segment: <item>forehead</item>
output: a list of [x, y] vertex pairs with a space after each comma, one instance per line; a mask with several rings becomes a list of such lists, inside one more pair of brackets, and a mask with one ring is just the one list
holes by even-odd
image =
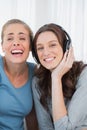
[[54, 40], [58, 40], [56, 35], [54, 35], [56, 34], [51, 31], [46, 31], [41, 33], [40, 33], [37, 39], [37, 42], [44, 42]]
[[22, 32], [26, 34], [30, 33], [29, 32], [27, 28], [22, 24], [14, 23], [16, 24], [11, 24], [5, 27], [4, 32], [4, 34], [13, 33], [17, 33]]

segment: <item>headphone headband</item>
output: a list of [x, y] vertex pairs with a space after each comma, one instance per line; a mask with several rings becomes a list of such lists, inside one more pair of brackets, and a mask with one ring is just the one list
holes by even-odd
[[56, 24], [56, 26], [60, 28], [65, 34], [66, 36], [66, 40], [67, 38], [65, 45], [66, 43], [66, 47], [64, 49], [64, 53], [68, 48], [69, 50], [69, 47], [71, 43], [71, 39], [69, 35], [65, 30], [65, 29], [61, 27], [61, 26]]

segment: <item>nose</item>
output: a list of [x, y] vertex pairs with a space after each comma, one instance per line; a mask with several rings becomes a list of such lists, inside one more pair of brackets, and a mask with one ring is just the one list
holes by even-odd
[[43, 52], [45, 56], [49, 55], [49, 51], [50, 53], [49, 48], [44, 48], [44, 51]]
[[18, 41], [14, 41], [13, 44], [13, 46], [20, 46], [20, 43]]

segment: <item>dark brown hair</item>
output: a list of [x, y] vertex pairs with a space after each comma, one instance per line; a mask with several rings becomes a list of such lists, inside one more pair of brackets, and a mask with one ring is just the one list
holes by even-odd
[[[35, 59], [40, 65], [40, 66], [36, 71], [35, 75], [37, 76], [39, 80], [38, 85], [39, 83], [39, 89], [41, 93], [41, 95], [40, 100], [42, 104], [46, 109], [47, 107], [47, 98], [51, 97], [51, 74], [49, 73], [52, 73], [41, 65], [37, 54], [36, 45], [37, 39], [40, 33], [47, 31], [52, 31], [56, 36], [60, 44], [63, 49], [63, 52], [65, 52], [66, 43], [67, 39], [65, 31], [60, 27], [62, 26], [59, 26], [53, 23], [49, 23], [51, 24], [47, 24], [41, 27], [36, 33], [33, 41], [32, 48], [32, 54]], [[62, 78], [63, 94], [65, 98], [70, 99], [75, 91], [76, 88], [75, 88], [77, 81], [77, 79], [83, 69], [86, 65], [81, 61], [75, 61], [73, 64], [72, 68], [62, 77]]]
[[25, 118], [26, 122], [27, 130], [39, 130], [38, 125], [36, 114], [34, 104], [32, 110]]

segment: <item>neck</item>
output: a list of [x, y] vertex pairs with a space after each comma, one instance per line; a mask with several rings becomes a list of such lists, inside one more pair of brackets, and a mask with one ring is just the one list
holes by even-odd
[[18, 64], [7, 62], [4, 58], [4, 66], [5, 72], [13, 76], [18, 76], [24, 73], [27, 67], [27, 64], [26, 63], [22, 63]]

